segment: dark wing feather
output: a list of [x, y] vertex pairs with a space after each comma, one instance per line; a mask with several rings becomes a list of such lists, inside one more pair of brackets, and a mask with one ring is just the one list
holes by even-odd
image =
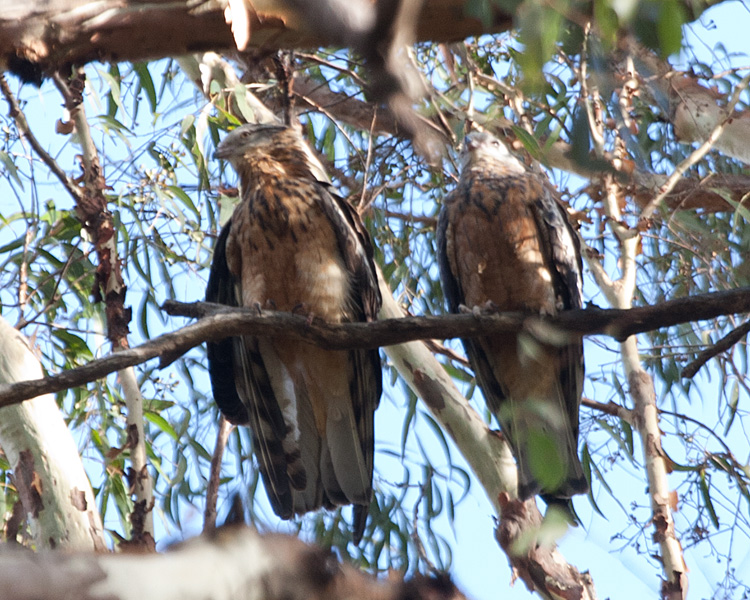
[[464, 301], [464, 296], [460, 287], [460, 283], [452, 271], [448, 254], [448, 242], [450, 219], [450, 211], [449, 204], [455, 194], [459, 193], [459, 188], [457, 188], [446, 196], [443, 206], [438, 218], [436, 234], [437, 257], [440, 275], [443, 291], [449, 306], [449, 310], [454, 313], [458, 312], [459, 307]]
[[[264, 402], [262, 398], [274, 398], [273, 390], [255, 340], [251, 338], [230, 337], [220, 341], [207, 343], [208, 368], [214, 399], [227, 420], [235, 424], [250, 425], [253, 441], [264, 482], [270, 482], [269, 497], [276, 513], [285, 518], [292, 517], [292, 496], [288, 481], [281, 443], [285, 430], [283, 417], [276, 402]], [[232, 223], [231, 218], [225, 225], [217, 238], [206, 291], [206, 301], [237, 307], [241, 306], [240, 286], [229, 270], [226, 255], [226, 246]]]
[[[226, 338], [218, 342], [207, 342], [208, 371], [215, 401], [226, 418], [234, 424], [248, 424], [247, 409], [240, 399], [235, 388], [234, 357], [235, 338]], [[236, 294], [236, 281], [229, 271], [226, 259], [226, 243], [232, 223], [231, 218], [221, 230], [215, 245], [206, 292], [206, 301], [237, 307], [241, 305]]]
[[380, 309], [382, 300], [378, 284], [374, 260], [374, 251], [370, 236], [357, 212], [351, 204], [337, 194], [329, 184], [320, 184], [326, 191], [330, 202], [323, 202], [322, 207], [334, 227], [339, 247], [347, 269], [353, 276], [354, 301], [362, 312], [359, 316], [368, 322], [375, 320]]
[[[352, 278], [350, 299], [355, 320], [372, 321], [376, 319], [382, 303], [376, 272], [371, 239], [355, 209], [327, 185], [320, 184], [327, 192], [321, 200], [321, 207], [332, 224], [344, 263]], [[374, 452], [374, 413], [379, 403], [382, 392], [382, 368], [378, 349], [354, 350], [349, 352], [350, 385], [351, 397], [361, 401], [353, 406], [359, 437], [368, 472], [372, 479]], [[353, 536], [355, 543], [359, 542], [365, 527], [368, 507], [363, 505], [355, 505]]]
[[[545, 186], [544, 191], [535, 202], [533, 211], [545, 255], [549, 258], [555, 292], [563, 310], [582, 308], [582, 261], [578, 239], [570, 224], [565, 210], [551, 191]], [[584, 377], [583, 341], [577, 341], [561, 348], [560, 384], [565, 398], [575, 440], [578, 436], [579, 407]]]
[[533, 207], [534, 215], [545, 252], [550, 259], [554, 279], [555, 292], [562, 301], [562, 309], [573, 309], [582, 308], [582, 262], [578, 238], [572, 228], [563, 207], [546, 186], [543, 192], [536, 201]]

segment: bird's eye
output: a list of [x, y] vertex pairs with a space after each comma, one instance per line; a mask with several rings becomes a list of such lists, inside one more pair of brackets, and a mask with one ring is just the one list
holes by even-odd
[[492, 143], [492, 145], [496, 147], [500, 147], [500, 142], [497, 140], [493, 140]]

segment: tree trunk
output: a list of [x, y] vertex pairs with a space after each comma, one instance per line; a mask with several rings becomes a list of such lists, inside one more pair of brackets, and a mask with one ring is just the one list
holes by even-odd
[[[101, 521], [90, 484], [82, 464], [77, 448], [52, 395], [48, 394], [31, 399], [23, 404], [0, 409], [0, 443], [13, 472], [13, 481], [20, 497], [36, 547], [49, 549], [60, 547], [75, 550], [97, 550], [105, 548]], [[40, 363], [29, 347], [25, 337], [0, 317], [0, 383], [6, 383], [41, 378], [43, 374]], [[15, 539], [17, 531], [8, 531], [9, 539]]]

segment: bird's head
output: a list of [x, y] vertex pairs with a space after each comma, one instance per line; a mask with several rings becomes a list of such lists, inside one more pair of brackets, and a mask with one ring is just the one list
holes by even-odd
[[218, 144], [215, 154], [215, 158], [225, 159], [231, 162], [241, 158], [250, 150], [263, 148], [273, 143], [275, 136], [287, 131], [287, 127], [281, 125], [267, 124], [245, 124], [233, 130]]
[[525, 173], [525, 167], [508, 149], [504, 143], [490, 133], [476, 131], [466, 135], [459, 159], [462, 170], [477, 165], [495, 165], [513, 173]]
[[272, 124], [245, 124], [231, 131], [218, 145], [214, 157], [228, 160], [240, 175], [249, 175], [249, 171], [283, 174], [305, 178], [310, 178], [324, 182], [329, 181], [323, 166], [303, 138], [299, 129], [291, 126]]

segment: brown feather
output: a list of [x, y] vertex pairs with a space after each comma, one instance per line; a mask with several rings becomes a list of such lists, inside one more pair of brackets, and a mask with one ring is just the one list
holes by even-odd
[[[224, 249], [216, 254], [225, 264], [212, 266], [212, 273], [234, 283], [238, 305], [268, 307], [284, 311], [302, 310], [333, 323], [373, 320], [381, 305], [369, 237], [353, 209], [316, 178], [304, 142], [295, 129], [276, 126], [244, 126], [230, 133], [217, 149], [217, 156], [228, 159], [240, 176], [242, 200], [233, 214]], [[282, 340], [261, 340], [245, 337], [235, 352], [233, 375], [236, 395], [215, 399], [225, 413], [243, 413], [234, 407], [238, 401], [247, 412], [261, 473], [274, 510], [281, 518], [339, 504], [355, 503], [356, 536], [361, 534], [372, 491], [373, 451], [373, 416], [383, 388], [378, 350], [327, 351], [305, 343]], [[226, 394], [225, 370], [216, 369], [212, 381], [215, 392]], [[212, 295], [226, 297], [223, 284], [208, 280]], [[213, 352], [217, 366], [221, 359]]]
[[[438, 224], [438, 255], [444, 290], [452, 312], [461, 306], [482, 306], [491, 301], [502, 311], [524, 311], [552, 315], [565, 308], [581, 308], [580, 256], [562, 210], [551, 196], [547, 183], [529, 172], [490, 134], [471, 134], [462, 157], [463, 168], [456, 188], [446, 196]], [[523, 499], [540, 492], [550, 497], [567, 498], [588, 488], [577, 453], [578, 414], [583, 376], [582, 344], [578, 341], [554, 347], [525, 333], [463, 341], [466, 351], [487, 402], [511, 444], [519, 466], [519, 494]], [[550, 475], [549, 465], [558, 464], [559, 471]], [[545, 475], [545, 482], [538, 482], [539, 475]]]

